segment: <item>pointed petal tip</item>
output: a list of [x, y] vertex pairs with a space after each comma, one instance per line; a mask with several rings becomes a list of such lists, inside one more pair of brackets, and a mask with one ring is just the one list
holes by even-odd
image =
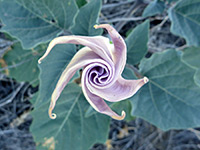
[[97, 24], [93, 26], [95, 29], [102, 28], [104, 28], [108, 30], [108, 31], [112, 31], [113, 29], [111, 25], [107, 24], [101, 24], [97, 25]]
[[56, 117], [57, 117], [55, 113], [52, 113], [52, 110], [49, 109], [49, 117], [52, 119], [56, 119]]
[[115, 29], [109, 24], [100, 24], [98, 25], [94, 25], [94, 28], [97, 29], [102, 28], [106, 29], [109, 33], [110, 35], [111, 33], [114, 29], [115, 33], [112, 34], [116, 34], [116, 32], [117, 32], [118, 33], [117, 31], [115, 31]]
[[50, 117], [52, 119], [56, 119], [56, 117], [57, 117], [55, 113], [52, 113]]
[[41, 59], [39, 59], [38, 62], [38, 64], [41, 64]]
[[52, 113], [52, 110], [54, 109], [50, 108], [49, 109], [48, 114], [49, 112], [49, 117], [52, 119], [56, 119], [56, 117], [57, 117], [55, 113]]
[[93, 26], [96, 30], [98, 27], [98, 25], [97, 24]]
[[118, 116], [111, 116], [113, 119], [118, 120], [123, 120], [126, 116], [126, 115], [125, 111], [122, 111], [121, 116], [117, 115]]
[[146, 77], [144, 77], [143, 80], [145, 84], [149, 82], [149, 79]]

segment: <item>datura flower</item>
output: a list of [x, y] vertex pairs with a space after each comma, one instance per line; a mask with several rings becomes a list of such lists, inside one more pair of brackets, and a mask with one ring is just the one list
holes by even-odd
[[144, 84], [148, 82], [148, 78], [145, 77], [141, 79], [135, 80], [128, 80], [124, 79], [121, 75], [124, 69], [126, 62], [126, 58], [127, 50], [126, 45], [124, 41], [117, 31], [111, 26], [107, 24], [103, 24], [99, 25], [95, 25], [94, 28], [103, 28], [107, 30], [111, 38], [113, 44], [111, 44], [108, 38], [101, 36], [88, 37], [86, 36], [64, 36], [58, 37], [52, 40], [49, 45], [45, 53], [38, 61], [40, 63], [50, 52], [53, 47], [57, 44], [71, 43], [72, 44], [78, 44], [86, 46], [79, 50], [72, 59], [66, 68], [62, 73], [59, 79], [51, 97], [51, 101], [49, 109], [49, 114], [50, 118], [55, 119], [57, 115], [52, 112], [59, 97], [64, 88], [68, 83], [77, 70], [83, 68], [81, 80], [81, 85], [83, 93], [87, 100], [94, 109], [99, 112], [106, 115], [110, 116], [114, 119], [120, 120], [124, 119], [126, 114], [122, 110], [121, 116], [116, 113], [108, 106], [104, 100], [111, 102], [117, 102], [128, 98], [134, 95]]

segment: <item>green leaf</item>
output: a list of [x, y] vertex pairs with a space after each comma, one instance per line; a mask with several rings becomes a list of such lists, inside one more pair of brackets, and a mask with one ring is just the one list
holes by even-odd
[[126, 79], [131, 79], [129, 80], [133, 79], [137, 79], [137, 78], [132, 69], [131, 70], [131, 66], [127, 65], [126, 66], [123, 71], [122, 76], [122, 77]]
[[101, 0], [92, 0], [87, 4], [82, 7], [79, 12], [75, 20], [75, 24], [73, 28], [71, 29], [73, 33], [74, 34], [79, 35], [92, 36], [99, 35], [103, 32], [102, 31], [101, 29], [94, 29], [93, 25], [94, 26], [97, 23], [102, 4]]
[[98, 113], [91, 116], [87, 118], [84, 117], [85, 112], [89, 105], [84, 96], [80, 87], [73, 83], [69, 83], [66, 87], [62, 93], [56, 105], [55, 112], [57, 114], [57, 118], [54, 120], [49, 119], [47, 112], [49, 105], [50, 99], [46, 99], [46, 102], [35, 108], [32, 114], [34, 119], [31, 128], [31, 130], [37, 143], [37, 148], [41, 150], [45, 149], [68, 150], [88, 150], [95, 143], [99, 142], [104, 143], [107, 139], [109, 128], [109, 124], [110, 120], [108, 116]]
[[74, 0], [62, 0], [58, 1], [52, 0], [45, 1], [37, 0], [2, 0], [0, 3], [0, 18], [5, 26], [0, 30], [8, 33], [17, 38], [22, 42], [22, 46], [26, 49], [34, 47], [39, 44], [45, 42], [49, 41], [57, 36], [61, 31], [69, 29], [73, 23], [74, 17], [77, 13], [78, 9]]
[[[39, 69], [37, 65], [38, 64], [37, 62], [43, 53], [43, 52], [46, 48], [46, 45], [41, 45], [31, 50], [30, 49], [25, 51], [21, 46], [19, 42], [13, 45], [11, 50], [7, 52], [3, 58], [8, 66], [9, 76], [16, 79], [18, 81], [22, 81], [31, 82], [29, 83], [35, 86], [38, 85], [39, 77]], [[1, 69], [4, 70], [4, 68]]]
[[187, 48], [183, 50], [182, 60], [188, 65], [193, 68], [196, 69], [196, 72], [194, 76], [195, 83], [199, 86], [200, 86], [200, 48], [198, 47], [189, 47], [191, 48]]
[[39, 93], [40, 92], [36, 92], [36, 94], [35, 92], [33, 96], [30, 101], [33, 105], [34, 105], [38, 97]]
[[87, 1], [85, 0], [76, 0], [76, 2], [79, 8], [80, 8], [86, 4], [87, 4]]
[[183, 0], [181, 1], [180, 1], [173, 7], [169, 10], [169, 17], [172, 23], [171, 28], [171, 32], [172, 32], [177, 35], [185, 38], [187, 42], [187, 45], [192, 46], [200, 46], [200, 23], [200, 0]]
[[147, 52], [147, 47], [149, 32], [149, 20], [146, 20], [145, 22], [137, 26], [129, 35], [126, 39], [127, 49], [127, 61], [128, 63], [133, 65], [139, 63], [142, 58], [144, 57]]
[[194, 77], [195, 82], [200, 88], [200, 69], [198, 69], [195, 74]]
[[180, 54], [174, 50], [169, 50], [161, 53], [156, 53], [148, 59], [143, 59], [140, 66], [140, 70], [141, 74], [149, 78], [149, 83], [144, 86], [140, 89], [136, 95], [131, 98], [132, 105], [133, 109], [132, 114], [136, 116], [140, 117], [150, 122], [160, 128], [164, 130], [173, 129], [178, 129], [196, 127], [200, 126], [200, 120], [199, 116], [200, 112], [200, 89], [194, 82], [193, 78], [195, 70], [189, 67], [184, 63], [180, 60]]
[[200, 67], [200, 47], [188, 47], [190, 48], [186, 48], [183, 50], [182, 59], [185, 63], [192, 67], [196, 69], [199, 69]]
[[150, 2], [150, 4], [145, 8], [143, 13], [142, 16], [145, 17], [153, 16], [158, 14], [162, 14], [164, 11], [165, 7], [165, 3], [163, 1], [157, 0], [153, 0], [155, 1]]

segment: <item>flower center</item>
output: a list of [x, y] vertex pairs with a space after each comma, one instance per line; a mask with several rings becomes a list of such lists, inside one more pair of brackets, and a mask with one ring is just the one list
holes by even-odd
[[93, 84], [101, 86], [102, 85], [104, 85], [108, 83], [110, 73], [107, 67], [103, 65], [99, 66], [95, 66], [92, 68], [91, 69], [89, 72], [89, 82]]

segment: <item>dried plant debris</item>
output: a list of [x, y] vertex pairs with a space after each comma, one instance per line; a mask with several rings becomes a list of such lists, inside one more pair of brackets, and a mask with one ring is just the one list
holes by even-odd
[[171, 24], [168, 18], [169, 17], [166, 17], [161, 20], [163, 21], [153, 20], [155, 21], [154, 25], [151, 29], [150, 32], [150, 36], [148, 44], [149, 52], [155, 53], [153, 52], [159, 52], [163, 51], [167, 49], [172, 49], [184, 47], [186, 44], [185, 40], [183, 38], [173, 35], [170, 31], [170, 26]]
[[[180, 130], [172, 130], [165, 132], [164, 132], [143, 120], [138, 118], [135, 119], [135, 120], [128, 123], [124, 121], [120, 121], [112, 120], [110, 132], [109, 136], [109, 140], [103, 145], [104, 144], [97, 144], [90, 150], [200, 150], [200, 146], [199, 131], [198, 129]], [[121, 135], [125, 132], [126, 134]]]
[[30, 124], [31, 126], [32, 118], [30, 112], [32, 109], [32, 105], [29, 101], [33, 94], [37, 89], [31, 87], [29, 84], [25, 83], [18, 83], [15, 81], [4, 76], [4, 75], [0, 74], [0, 150], [35, 150], [35, 144], [33, 140], [33, 138], [29, 130]]
[[33, 138], [31, 134], [28, 130], [21, 130], [17, 128], [11, 128], [6, 130], [0, 131], [0, 146], [1, 150], [35, 150], [35, 144], [33, 140]]
[[[146, 3], [146, 2], [139, 0], [128, 0], [116, 1], [112, 0], [114, 1], [104, 1], [104, 4], [101, 11], [99, 23], [112, 23], [115, 27], [116, 30], [120, 32], [121, 35], [125, 35], [127, 29], [128, 30], [132, 28], [130, 27], [135, 27], [135, 26], [143, 21], [144, 21], [145, 18], [141, 17], [143, 9], [144, 9], [147, 4]], [[125, 33], [124, 30], [124, 26], [125, 26], [129, 23], [133, 24], [126, 29], [125, 28]]]

